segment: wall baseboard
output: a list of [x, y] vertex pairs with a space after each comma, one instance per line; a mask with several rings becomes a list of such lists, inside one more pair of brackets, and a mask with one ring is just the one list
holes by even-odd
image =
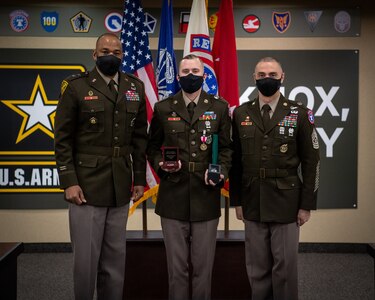
[[[309, 243], [303, 242], [299, 244], [299, 252], [302, 253], [368, 253], [370, 248], [368, 243]], [[24, 253], [37, 253], [60, 252], [62, 253], [67, 252], [72, 252], [72, 248], [70, 243], [24, 243]], [[127, 239], [128, 243], [141, 242], [163, 242], [161, 231], [148, 231], [146, 235], [141, 231], [127, 231]], [[231, 231], [227, 234], [223, 231], [218, 231], [218, 243], [244, 243], [244, 235], [243, 231]]]

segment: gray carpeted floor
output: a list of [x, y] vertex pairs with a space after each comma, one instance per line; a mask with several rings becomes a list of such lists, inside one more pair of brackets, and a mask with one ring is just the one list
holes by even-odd
[[[366, 254], [337, 254], [315, 253], [301, 253], [299, 256], [299, 274], [300, 300], [322, 300], [326, 299], [333, 300], [374, 300], [374, 263], [372, 258]], [[71, 275], [72, 257], [72, 253], [22, 253], [18, 259], [18, 300], [63, 300], [72, 299], [72, 279]]]

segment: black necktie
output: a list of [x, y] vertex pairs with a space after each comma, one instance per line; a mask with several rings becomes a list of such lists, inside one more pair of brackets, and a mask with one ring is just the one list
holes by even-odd
[[263, 105], [262, 109], [263, 115], [262, 117], [263, 123], [264, 128], [266, 129], [270, 120], [270, 112], [271, 108], [268, 104], [264, 104], [266, 105]]
[[113, 79], [109, 82], [108, 87], [109, 89], [114, 98], [117, 99], [118, 93], [115, 86], [115, 82]]
[[196, 105], [195, 102], [192, 101], [188, 104], [187, 109], [189, 113], [190, 119], [192, 119], [194, 114], [194, 109]]

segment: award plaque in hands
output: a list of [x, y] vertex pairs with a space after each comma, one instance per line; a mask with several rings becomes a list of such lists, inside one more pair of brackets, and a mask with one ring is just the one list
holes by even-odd
[[209, 164], [207, 176], [207, 179], [212, 181], [213, 183], [218, 184], [220, 180], [221, 169], [221, 165], [215, 164]]
[[179, 158], [179, 152], [178, 147], [164, 147], [162, 148], [163, 158], [163, 169], [176, 169], [180, 166], [178, 164]]

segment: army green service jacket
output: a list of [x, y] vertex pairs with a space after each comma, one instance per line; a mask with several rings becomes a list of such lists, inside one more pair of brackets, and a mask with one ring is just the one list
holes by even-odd
[[87, 204], [98, 206], [121, 206], [129, 203], [132, 185], [145, 185], [146, 161], [145, 151], [147, 143], [147, 121], [144, 86], [142, 81], [132, 75], [119, 73], [118, 97], [113, 96], [105, 82], [96, 69], [90, 72], [74, 75], [64, 80], [55, 118], [55, 154], [60, 180], [60, 186], [64, 189], [73, 185], [78, 185], [82, 188]]
[[[206, 221], [220, 217], [220, 201], [221, 195], [219, 186], [209, 186], [204, 183], [204, 173], [212, 161], [212, 138], [213, 134], [218, 134], [218, 161], [222, 169], [221, 173], [227, 178], [229, 169], [231, 165], [231, 157], [232, 153], [230, 136], [231, 124], [228, 112], [228, 103], [224, 100], [202, 91], [192, 119], [190, 119], [181, 91], [175, 95], [155, 104], [153, 117], [151, 122], [147, 152], [148, 159], [153, 167], [160, 177], [160, 183], [155, 212], [162, 217], [186, 221]], [[161, 170], [158, 163], [162, 161], [162, 146], [179, 147], [179, 157], [182, 163], [182, 169], [175, 173], [168, 173]], [[202, 146], [206, 136], [206, 146]]]
[[281, 95], [274, 113], [267, 128], [263, 128], [262, 119], [259, 106], [259, 99], [247, 102], [236, 108], [233, 114], [233, 142], [234, 146], [233, 165], [230, 174], [230, 193], [231, 205], [236, 206], [242, 205], [244, 218], [253, 221], [289, 223], [297, 221], [298, 209], [312, 210], [316, 208], [317, 193], [319, 182], [319, 170], [320, 166], [318, 138], [314, 123], [314, 117], [312, 111], [306, 108], [302, 103], [288, 100]]

